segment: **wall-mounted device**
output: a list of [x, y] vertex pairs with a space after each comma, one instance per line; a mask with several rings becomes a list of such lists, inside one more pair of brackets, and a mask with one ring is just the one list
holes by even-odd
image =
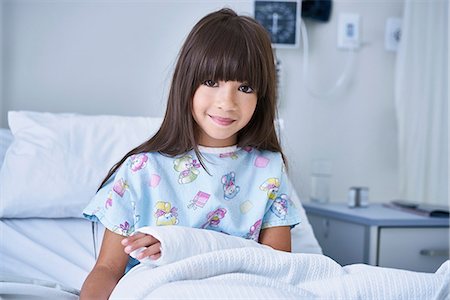
[[360, 44], [360, 15], [352, 13], [343, 13], [339, 15], [338, 24], [338, 48], [343, 49], [355, 49], [359, 48]]
[[255, 1], [255, 19], [267, 29], [270, 35], [273, 46], [277, 48], [299, 48], [299, 35], [300, 29], [299, 25], [300, 19], [300, 1]]
[[400, 42], [401, 34], [402, 19], [400, 18], [395, 17], [391, 17], [386, 20], [385, 35], [385, 49], [388, 51], [397, 51]]
[[300, 16], [303, 18], [308, 18], [316, 21], [325, 22], [329, 20], [331, 13], [331, 0], [288, 0], [284, 1], [280, 0], [259, 0], [255, 2], [255, 19], [267, 29], [271, 37], [273, 46], [277, 48], [298, 48], [300, 43]]
[[301, 16], [303, 19], [306, 18], [321, 22], [328, 22], [331, 15], [332, 1], [330, 0], [303, 0], [301, 6]]

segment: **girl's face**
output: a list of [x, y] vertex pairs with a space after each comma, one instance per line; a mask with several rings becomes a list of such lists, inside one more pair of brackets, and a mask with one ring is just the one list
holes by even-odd
[[211, 147], [225, 147], [237, 144], [237, 133], [241, 129], [249, 122], [256, 108], [257, 98], [256, 92], [248, 84], [236, 81], [221, 81], [205, 80], [197, 89], [193, 98], [193, 117], [199, 127], [198, 144]]

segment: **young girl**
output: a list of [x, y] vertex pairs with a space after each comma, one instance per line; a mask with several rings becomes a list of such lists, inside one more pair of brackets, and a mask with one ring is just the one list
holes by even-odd
[[284, 168], [284, 158], [274, 127], [276, 111], [276, 87], [274, 58], [268, 33], [252, 18], [238, 15], [230, 9], [223, 9], [206, 16], [195, 25], [181, 49], [171, 85], [165, 117], [160, 129], [151, 139], [132, 150], [110, 170], [93, 200], [84, 211], [84, 215], [91, 220], [101, 222], [106, 228], [98, 260], [82, 287], [81, 298], [106, 299], [125, 272], [132, 251], [142, 247], [146, 248], [137, 258], [159, 259], [160, 254], [160, 243], [154, 237], [140, 233], [132, 235], [139, 227], [173, 225], [207, 229], [254, 240], [278, 250], [290, 251], [291, 244], [290, 228], [299, 223], [298, 213], [289, 199], [289, 188]]

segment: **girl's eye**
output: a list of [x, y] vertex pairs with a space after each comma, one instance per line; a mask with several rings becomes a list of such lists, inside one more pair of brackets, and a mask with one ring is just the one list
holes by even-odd
[[209, 87], [215, 87], [219, 85], [213, 80], [207, 80], [203, 82], [203, 84]]
[[253, 88], [247, 85], [242, 85], [239, 87], [239, 91], [246, 93], [252, 93], [254, 92]]

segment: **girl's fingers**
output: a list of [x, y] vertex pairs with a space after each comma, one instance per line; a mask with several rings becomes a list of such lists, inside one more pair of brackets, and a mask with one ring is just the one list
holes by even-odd
[[149, 247], [157, 243], [159, 244], [159, 241], [152, 236], [150, 235], [144, 235], [138, 239], [128, 240], [127, 245], [124, 249], [124, 251], [128, 254], [137, 249], [144, 247]]
[[[137, 234], [130, 236], [127, 237], [121, 241], [121, 244], [124, 246], [132, 244], [137, 241], [143, 238], [150, 237], [155, 241], [159, 241], [153, 237], [153, 236], [141, 233], [137, 233]], [[153, 241], [152, 243], [154, 243]]]
[[150, 255], [150, 259], [155, 260], [159, 259], [161, 257], [161, 253], [160, 252], [158, 253], [151, 256]]
[[142, 259], [146, 257], [150, 257], [150, 259], [154, 260], [158, 259], [161, 255], [161, 251], [160, 246], [161, 246], [159, 242], [158, 242], [151, 245], [137, 255], [137, 259]]
[[121, 241], [122, 245], [124, 245], [125, 246], [130, 244], [137, 240], [146, 236], [146, 234], [142, 233], [136, 233], [136, 234], [129, 236], [125, 238]]

